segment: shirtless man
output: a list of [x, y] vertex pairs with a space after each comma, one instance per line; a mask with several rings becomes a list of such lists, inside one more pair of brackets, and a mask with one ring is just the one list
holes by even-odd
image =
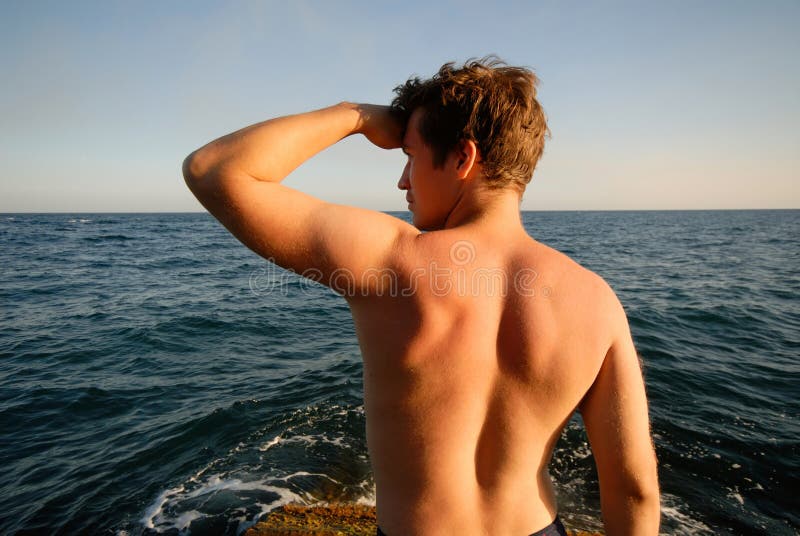
[[[392, 107], [348, 103], [255, 124], [214, 141], [187, 156], [183, 169], [187, 184], [203, 205], [245, 245], [279, 265], [315, 279], [343, 293], [351, 309], [364, 361], [364, 390], [368, 447], [375, 480], [379, 532], [394, 536], [522, 536], [536, 531], [560, 535], [556, 498], [547, 468], [555, 443], [575, 410], [582, 414], [599, 474], [603, 520], [608, 534], [657, 534], [660, 516], [656, 461], [650, 436], [646, 396], [639, 363], [622, 305], [603, 279], [529, 236], [521, 225], [520, 200], [542, 150], [547, 126], [536, 96], [536, 78], [530, 71], [487, 58], [457, 67], [448, 63], [431, 80], [412, 79], [397, 89]], [[414, 225], [380, 212], [326, 203], [280, 183], [292, 170], [320, 151], [353, 134], [362, 134], [381, 149], [402, 148], [408, 159], [397, 186], [406, 193]]]

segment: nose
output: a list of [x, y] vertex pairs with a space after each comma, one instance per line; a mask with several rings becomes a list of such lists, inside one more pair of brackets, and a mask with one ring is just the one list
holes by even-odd
[[404, 168], [400, 179], [397, 185], [399, 189], [403, 190], [407, 190], [410, 188], [409, 175], [409, 166], [407, 162]]

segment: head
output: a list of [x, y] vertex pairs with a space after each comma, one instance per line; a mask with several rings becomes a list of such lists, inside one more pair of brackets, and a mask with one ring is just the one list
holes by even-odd
[[548, 132], [545, 115], [536, 97], [537, 78], [530, 69], [509, 66], [494, 56], [470, 61], [459, 67], [451, 63], [443, 65], [437, 74], [427, 81], [414, 77], [396, 88], [392, 108], [407, 121], [407, 130], [416, 128], [419, 139], [431, 151], [433, 169], [440, 170], [446, 168], [447, 163], [462, 160], [457, 156], [465, 147], [474, 146], [477, 152], [476, 163], [480, 173], [480, 187], [490, 190], [513, 189], [521, 196], [530, 180], [544, 147], [544, 139]]
[[436, 154], [420, 135], [420, 126], [423, 116], [422, 110], [418, 108], [410, 116], [403, 136], [402, 145], [403, 151], [407, 156], [407, 161], [398, 184], [399, 189], [407, 190], [406, 198], [409, 202], [409, 209], [412, 213], [414, 225], [423, 230], [434, 230], [444, 228], [451, 213], [462, 198], [467, 185], [467, 177], [474, 176], [477, 169], [475, 165], [477, 150], [474, 143], [466, 142], [459, 148], [451, 151], [445, 156], [443, 161], [437, 164]]

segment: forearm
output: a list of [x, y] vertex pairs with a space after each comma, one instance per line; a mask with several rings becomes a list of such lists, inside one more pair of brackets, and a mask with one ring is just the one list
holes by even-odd
[[319, 152], [349, 135], [358, 132], [362, 122], [358, 106], [347, 103], [341, 103], [330, 107], [306, 113], [272, 119], [244, 128], [213, 141], [189, 155], [184, 163], [184, 175], [188, 177], [202, 177], [214, 172], [224, 170], [248, 175], [260, 181], [279, 182], [301, 164]]

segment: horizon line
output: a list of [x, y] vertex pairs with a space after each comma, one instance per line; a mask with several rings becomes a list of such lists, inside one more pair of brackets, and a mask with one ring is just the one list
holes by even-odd
[[[533, 212], [688, 212], [693, 211], [697, 212], [704, 211], [783, 211], [800, 210], [800, 207], [773, 207], [771, 208], [674, 208], [642, 209], [521, 209], [520, 213]], [[83, 211], [60, 211], [32, 211], [10, 212], [0, 212], [0, 215], [32, 215], [55, 214], [207, 214], [212, 215], [206, 211]], [[385, 213], [411, 213], [407, 210], [397, 210], [367, 209]]]

